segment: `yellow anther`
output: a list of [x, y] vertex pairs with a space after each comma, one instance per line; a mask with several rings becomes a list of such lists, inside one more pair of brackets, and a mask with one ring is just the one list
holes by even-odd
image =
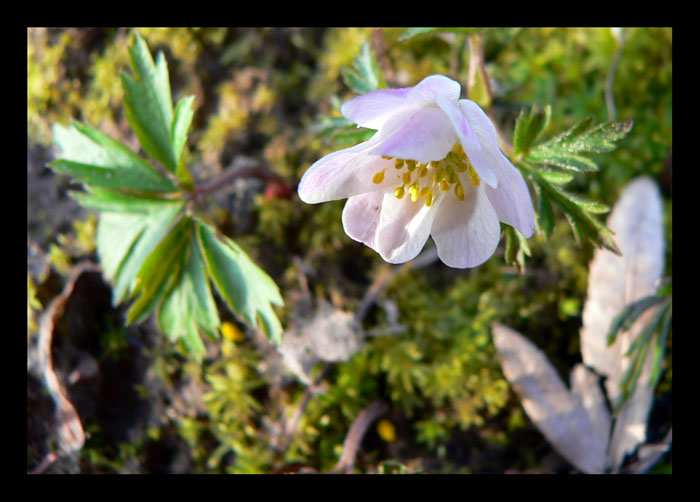
[[406, 162], [409, 172], [411, 172], [416, 169], [416, 167], [420, 164], [413, 160], [409, 160]]
[[461, 162], [456, 163], [456, 171], [462, 173], [467, 171], [468, 169], [468, 165], [464, 162], [463, 161]]
[[425, 197], [426, 195], [430, 190], [430, 189], [427, 185], [420, 190], [420, 197]]
[[428, 169], [427, 165], [425, 165], [421, 167], [418, 172], [419, 177], [425, 177], [428, 173]]
[[472, 186], [478, 186], [480, 182], [480, 179], [473, 166], [471, 165], [469, 166], [468, 175], [471, 180]]
[[443, 180], [439, 183], [442, 191], [448, 191], [449, 189], [449, 185], [447, 181]]
[[382, 155], [381, 158], [386, 160], [390, 160], [393, 158], [391, 157], [390, 157]]
[[402, 169], [404, 164], [404, 160], [402, 159], [398, 159], [398, 157], [395, 161], [394, 165], [396, 169]]
[[451, 169], [448, 173], [448, 181], [450, 184], [454, 184], [459, 182], [459, 179], [457, 173], [456, 173], [452, 170]]
[[462, 202], [465, 198], [464, 193], [464, 189], [461, 183], [458, 182], [455, 187], [455, 193], [457, 197]]
[[419, 197], [419, 190], [418, 183], [416, 182], [409, 187], [409, 191], [412, 203], [413, 202], [417, 202], [417, 201]]
[[374, 184], [379, 184], [383, 182], [385, 174], [385, 169], [384, 169], [379, 172], [375, 174], [372, 180]]
[[395, 196], [397, 199], [401, 199], [404, 197], [405, 193], [405, 187], [403, 186], [399, 186], [395, 191]]
[[411, 183], [411, 173], [409, 172], [405, 172], [403, 175], [403, 183], [407, 185]]
[[426, 196], [425, 206], [429, 207], [432, 205], [433, 199], [433, 195], [431, 190]]

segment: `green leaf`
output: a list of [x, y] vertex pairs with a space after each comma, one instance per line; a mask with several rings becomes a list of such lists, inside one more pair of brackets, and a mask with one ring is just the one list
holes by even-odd
[[415, 27], [409, 29], [399, 37], [399, 41], [402, 41], [419, 36], [428, 34], [451, 33], [470, 35], [479, 33], [488, 29], [483, 27], [477, 28], [449, 27]]
[[515, 156], [523, 156], [527, 154], [531, 147], [548, 126], [551, 119], [551, 106], [547, 106], [541, 111], [537, 105], [533, 105], [528, 113], [525, 109], [522, 110], [515, 127], [513, 146], [513, 152]]
[[76, 177], [80, 182], [98, 187], [139, 190], [165, 193], [177, 191], [177, 187], [139, 156], [123, 144], [86, 125], [75, 122], [69, 128], [56, 124], [53, 128], [54, 141], [61, 150], [61, 155], [59, 159], [50, 163], [50, 167], [58, 172]]
[[[549, 183], [535, 171], [530, 171], [530, 177], [539, 187], [541, 200], [545, 197], [559, 206], [564, 212], [578, 242], [582, 243], [585, 239], [591, 241], [594, 245], [605, 248], [617, 254], [620, 252], [612, 237], [614, 233], [587, 213], [590, 212], [601, 212], [605, 206], [587, 201], [556, 186]], [[544, 209], [541, 204], [540, 210]], [[545, 207], [545, 212], [549, 209]]]
[[645, 311], [665, 300], [665, 298], [655, 295], [651, 295], [642, 298], [624, 307], [622, 311], [613, 319], [607, 337], [607, 345], [610, 346], [614, 344], [618, 332], [623, 331], [627, 331]]
[[173, 110], [168, 71], [163, 54], [159, 53], [155, 65], [144, 40], [135, 31], [129, 51], [132, 66], [136, 79], [125, 74], [121, 74], [124, 91], [124, 105], [127, 119], [145, 151], [171, 172], [177, 172], [179, 156], [175, 149], [171, 135], [171, 128], [173, 124]]
[[386, 87], [384, 79], [377, 65], [376, 59], [369, 45], [366, 41], [362, 47], [359, 55], [354, 59], [352, 68], [346, 68], [342, 70], [343, 80], [349, 88], [358, 93], [362, 94]]
[[262, 270], [232, 241], [224, 236], [218, 237], [212, 227], [197, 222], [197, 235], [202, 253], [207, 265], [208, 272], [219, 293], [232, 311], [246, 320], [250, 325], [260, 326], [275, 343], [280, 343], [281, 339], [282, 326], [271, 305], [283, 306], [283, 302], [278, 289], [273, 280]]
[[525, 270], [525, 256], [531, 257], [531, 251], [527, 239], [516, 229], [508, 225], [505, 225], [505, 234], [506, 240], [505, 259], [506, 263], [517, 266], [521, 272]]
[[127, 325], [143, 320], [155, 307], [169, 282], [177, 282], [181, 271], [182, 257], [192, 237], [192, 220], [188, 217], [183, 217], [145, 260], [138, 273], [136, 279], [141, 286], [138, 290], [139, 296], [127, 312]]
[[149, 214], [145, 216], [134, 214], [106, 213], [102, 215], [101, 219], [108, 215], [109, 232], [105, 232], [105, 237], [102, 241], [98, 240], [98, 253], [102, 259], [103, 254], [112, 254], [111, 247], [121, 247], [121, 236], [113, 230], [115, 226], [122, 228], [130, 224], [143, 230], [123, 258], [114, 277], [113, 298], [115, 304], [120, 303], [130, 295], [137, 292], [138, 286], [135, 281], [137, 274], [144, 262], [159, 243], [167, 234], [176, 220], [182, 213], [185, 205], [183, 201], [168, 202], [152, 204]]
[[159, 198], [143, 194], [130, 193], [94, 187], [90, 186], [86, 186], [86, 192], [69, 191], [69, 196], [81, 204], [85, 208], [103, 212], [148, 214], [154, 204], [170, 201], [167, 199]]
[[178, 169], [177, 167], [176, 175], [186, 187], [193, 187], [193, 180], [191, 174], [182, 161], [182, 153], [186, 144], [187, 134], [192, 121], [194, 112], [193, 107], [195, 96], [191, 95], [180, 100], [176, 106], [175, 113], [171, 129], [171, 138], [176, 158]]
[[[630, 131], [633, 125], [632, 118], [626, 122], [613, 122], [600, 125], [590, 129], [594, 117], [589, 117], [582, 120], [563, 133], [528, 151], [526, 158], [529, 163], [539, 164], [581, 172], [597, 171], [599, 168], [595, 162], [581, 154], [592, 152], [608, 152], [616, 149], [616, 142], [625, 137]], [[527, 146], [529, 136], [524, 133], [528, 131], [524, 124], [524, 132], [519, 133], [524, 138], [519, 141]]]
[[181, 272], [175, 286], [171, 287], [158, 307], [156, 317], [159, 327], [172, 340], [182, 339], [187, 348], [198, 357], [204, 355], [204, 346], [199, 333], [203, 331], [213, 337], [217, 337], [220, 324], [220, 320], [207, 278], [204, 259], [199, 249], [198, 238], [194, 235], [197, 224], [190, 219], [189, 223], [189, 238], [185, 252], [181, 254]]
[[549, 239], [553, 231], [554, 223], [554, 214], [550, 199], [537, 183], [536, 185], [535, 183], [536, 193], [538, 200], [537, 223], [545, 239]]

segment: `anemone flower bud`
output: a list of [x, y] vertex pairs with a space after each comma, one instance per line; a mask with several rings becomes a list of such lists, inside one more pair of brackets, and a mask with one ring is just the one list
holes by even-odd
[[430, 235], [436, 243], [439, 258], [448, 266], [458, 268], [475, 267], [485, 262], [496, 250], [500, 236], [500, 221], [517, 228], [527, 238], [534, 232], [534, 211], [531, 197], [523, 177], [499, 149], [496, 131], [489, 118], [477, 104], [467, 99], [459, 99], [461, 88], [457, 82], [441, 75], [432, 75], [410, 88], [377, 90], [351, 99], [342, 106], [341, 113], [359, 126], [377, 130], [373, 137], [364, 143], [332, 153], [315, 162], [302, 177], [298, 191], [301, 200], [311, 204], [347, 198], [342, 217], [344, 229], [349, 237], [372, 248], [389, 263], [402, 263], [417, 257]]

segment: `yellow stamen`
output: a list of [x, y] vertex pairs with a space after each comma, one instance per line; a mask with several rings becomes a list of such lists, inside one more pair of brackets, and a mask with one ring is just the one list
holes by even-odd
[[425, 165], [421, 167], [418, 173], [419, 177], [425, 177], [428, 173], [428, 169], [427, 165]]
[[411, 183], [411, 173], [409, 172], [405, 172], [403, 175], [403, 183], [407, 185]]
[[439, 183], [442, 191], [448, 191], [449, 189], [449, 185], [447, 181], [443, 180]]
[[430, 190], [430, 189], [427, 185], [421, 189], [420, 192], [420, 197], [425, 197], [426, 195]]
[[419, 197], [419, 190], [418, 183], [416, 182], [409, 187], [409, 191], [412, 203], [413, 202], [417, 202], [417, 201]]
[[404, 164], [404, 160], [402, 159], [398, 159], [398, 157], [395, 161], [394, 165], [396, 169], [402, 169]]
[[385, 170], [387, 169], [384, 169], [379, 172], [375, 174], [372, 180], [374, 184], [379, 184], [383, 182], [385, 175]]
[[432, 191], [431, 191], [427, 193], [426, 198], [425, 204], [428, 208], [429, 207], [432, 205], [433, 200], [433, 196]]
[[405, 187], [403, 186], [399, 186], [395, 191], [395, 196], [397, 199], [401, 199], [404, 197], [405, 193]]
[[464, 193], [464, 189], [461, 183], [458, 182], [455, 186], [455, 193], [457, 197], [462, 202], [465, 198]]

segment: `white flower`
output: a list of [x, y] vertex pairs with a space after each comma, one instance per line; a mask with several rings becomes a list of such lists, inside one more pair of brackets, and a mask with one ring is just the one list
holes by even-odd
[[426, 78], [414, 87], [374, 91], [350, 100], [341, 107], [342, 114], [359, 126], [378, 130], [369, 141], [328, 155], [315, 162], [302, 177], [298, 191], [300, 198], [308, 204], [348, 198], [341, 217], [348, 236], [371, 247], [389, 263], [400, 263], [413, 259], [422, 249], [429, 235], [434, 239], [440, 259], [448, 266], [459, 268], [474, 267], [483, 263], [494, 253], [500, 238], [500, 221], [517, 228], [527, 238], [534, 232], [534, 214], [532, 201], [523, 177], [499, 149], [496, 132], [490, 120], [477, 104], [467, 99], [459, 100], [460, 84], [446, 77], [436, 74]]

